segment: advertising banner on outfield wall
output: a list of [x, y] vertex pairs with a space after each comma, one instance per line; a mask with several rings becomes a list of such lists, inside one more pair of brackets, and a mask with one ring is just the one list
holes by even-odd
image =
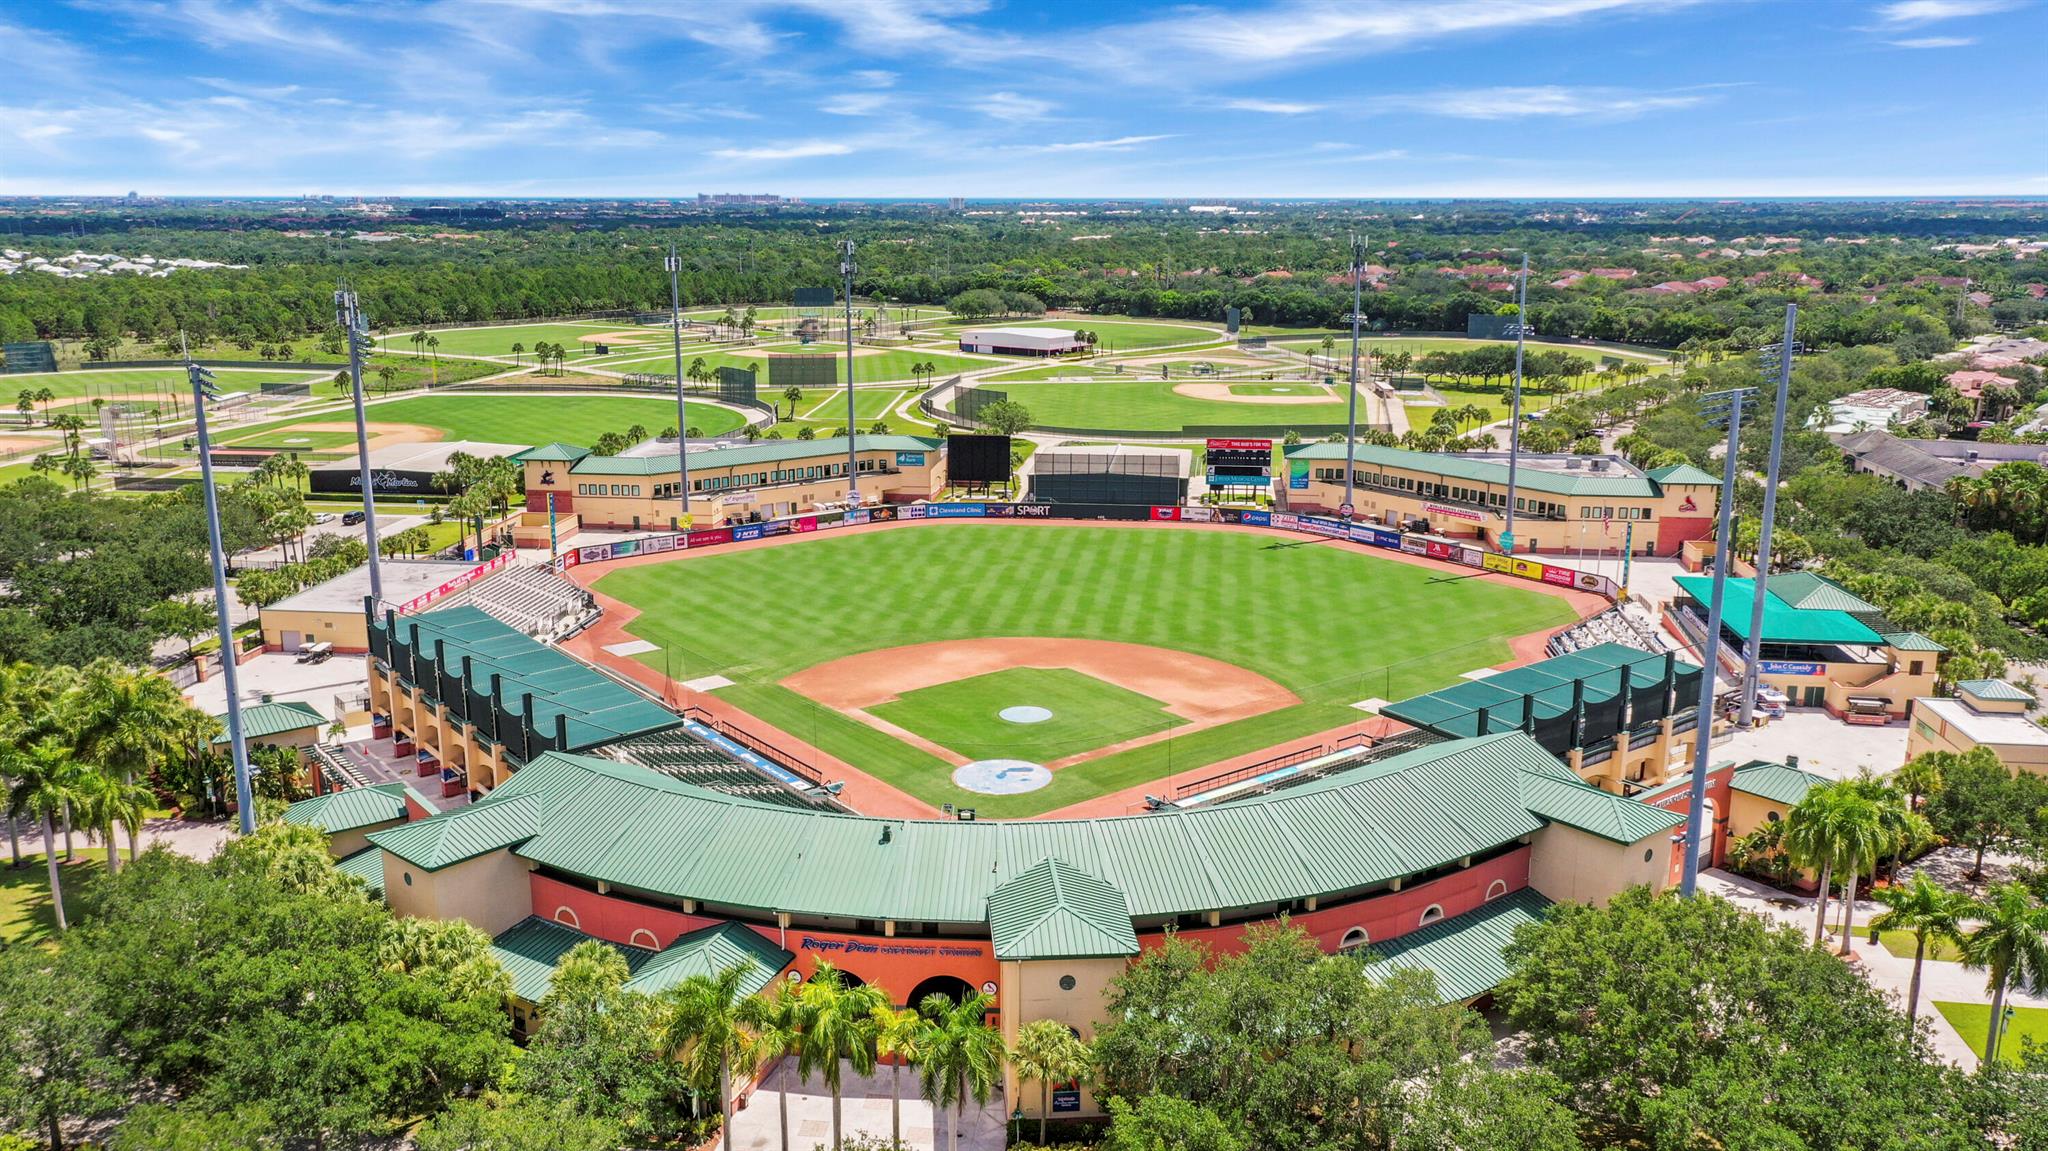
[[1273, 526], [1274, 514], [1266, 511], [1248, 510], [1241, 513], [1241, 523], [1252, 526]]
[[981, 503], [935, 503], [924, 505], [924, 519], [983, 518], [987, 515], [987, 508]]
[[896, 521], [899, 517], [899, 509], [887, 506], [881, 506], [862, 509], [862, 515], [866, 516], [866, 521], [875, 523]]
[[732, 541], [732, 528], [716, 528], [691, 531], [684, 538], [685, 548], [705, 547]]
[[1181, 509], [1177, 506], [1153, 506], [1150, 510], [1150, 519], [1157, 521], [1175, 521], [1179, 519]]
[[1503, 554], [1489, 552], [1484, 555], [1481, 566], [1483, 570], [1514, 574], [1513, 562], [1509, 557]]
[[767, 532], [764, 524], [742, 524], [734, 526], [731, 530], [731, 538], [733, 542], [743, 542], [761, 539]]

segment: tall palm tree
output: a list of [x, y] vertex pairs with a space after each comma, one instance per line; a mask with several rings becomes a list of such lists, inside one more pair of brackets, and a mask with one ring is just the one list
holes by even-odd
[[2009, 883], [1992, 887], [1987, 899], [1971, 908], [1969, 915], [1981, 924], [1964, 936], [1961, 947], [1965, 967], [1988, 972], [1987, 989], [1992, 995], [1989, 1029], [1985, 1045], [1985, 1063], [1997, 1060], [2007, 991], [2014, 985], [2036, 993], [2048, 986], [2048, 911], [2023, 884]]
[[[753, 1050], [757, 1070], [778, 1062], [790, 1054], [800, 1054], [803, 1041], [803, 1005], [793, 985], [785, 982], [779, 984], [773, 997], [756, 996], [746, 1002], [746, 1022], [757, 1038]], [[777, 1091], [781, 1142], [781, 1151], [789, 1151], [788, 1089], [784, 1088]]]
[[667, 1012], [663, 1048], [680, 1061], [689, 1080], [700, 1088], [717, 1091], [721, 1115], [720, 1147], [731, 1147], [732, 1104], [731, 1073], [735, 1064], [754, 1065], [758, 1038], [749, 1023], [752, 1013], [744, 987], [754, 966], [740, 962], [709, 976], [695, 974], [662, 994]]
[[1050, 1083], [1073, 1081], [1086, 1073], [1090, 1065], [1090, 1049], [1066, 1025], [1053, 1020], [1035, 1020], [1019, 1028], [1017, 1044], [1010, 1058], [1021, 1078], [1037, 1081], [1041, 1089], [1039, 1146], [1047, 1146]]
[[1924, 959], [1930, 942], [1957, 942], [1960, 938], [1960, 918], [1970, 909], [1971, 901], [1960, 893], [1948, 891], [1932, 881], [1922, 872], [1916, 872], [1908, 883], [1875, 891], [1872, 895], [1888, 909], [1873, 919], [1870, 925], [1876, 931], [1904, 930], [1912, 932], [1916, 942], [1913, 968], [1908, 995], [1908, 1019], [1916, 1018]]
[[56, 851], [56, 819], [83, 799], [88, 786], [86, 769], [72, 756], [69, 746], [57, 736], [48, 736], [30, 746], [11, 745], [0, 749], [0, 772], [12, 781], [8, 794], [7, 811], [15, 817], [30, 816], [40, 821], [56, 924], [60, 933], [69, 929], [64, 907], [61, 876]]
[[965, 1102], [970, 1095], [980, 1104], [988, 1100], [1001, 1070], [1005, 1053], [1000, 1035], [985, 1023], [991, 1000], [979, 992], [956, 1004], [943, 994], [933, 993], [917, 1006], [925, 1024], [921, 1046], [920, 1076], [923, 1096], [937, 1109], [952, 1107], [948, 1147], [958, 1146], [959, 1125]]
[[872, 1073], [876, 1064], [875, 1008], [886, 1002], [880, 991], [868, 986], [847, 987], [840, 973], [828, 963], [819, 962], [816, 972], [801, 990], [803, 1042], [800, 1047], [798, 1075], [807, 1084], [814, 1073], [822, 1076], [832, 1096], [832, 1144], [835, 1151], [842, 1147], [842, 1111], [843, 1067], [850, 1065], [858, 1076]]
[[1813, 787], [1787, 814], [1784, 848], [1792, 863], [1799, 868], [1817, 871], [1816, 914], [1813, 933], [1813, 945], [1819, 947], [1824, 929], [1835, 856], [1835, 827], [1839, 799], [1833, 783]]
[[[99, 660], [85, 668], [68, 719], [78, 756], [110, 774], [131, 791], [141, 790], [142, 809], [146, 812], [150, 796], [138, 784], [178, 749], [180, 733], [187, 724], [186, 715], [192, 709], [172, 683], [162, 677], [122, 666], [110, 660]], [[126, 822], [131, 860], [139, 853], [140, 818]]]
[[885, 1005], [877, 1009], [876, 1018], [878, 1056], [892, 1059], [892, 1116], [891, 1145], [901, 1145], [901, 1103], [900, 1076], [904, 1065], [917, 1063], [921, 1053], [919, 1045], [923, 1028], [922, 1018], [917, 1011], [908, 1008], [900, 1009]]

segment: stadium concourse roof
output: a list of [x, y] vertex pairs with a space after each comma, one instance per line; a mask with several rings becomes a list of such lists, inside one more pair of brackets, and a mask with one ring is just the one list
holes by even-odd
[[[558, 714], [567, 715], [568, 747], [581, 748], [682, 724], [682, 718], [600, 672], [535, 639], [473, 606], [462, 605], [400, 618], [397, 624], [401, 641], [409, 644], [416, 626], [421, 660], [434, 660], [436, 652], [441, 665], [459, 673], [465, 656], [471, 660], [468, 682], [472, 691], [488, 691], [493, 673], [500, 675], [499, 699], [507, 710], [519, 712], [523, 696], [532, 695], [534, 731], [553, 732]], [[394, 650], [391, 665], [404, 677], [406, 665]], [[372, 620], [373, 631], [384, 631], [385, 619]], [[420, 685], [429, 696], [438, 693], [432, 682]]]
[[[1557, 467], [1545, 466], [1545, 457], [1523, 457], [1517, 472], [1518, 488], [1561, 495], [1660, 498], [1666, 485], [1718, 485], [1718, 480], [1693, 467], [1660, 469], [1661, 474], [1640, 472], [1618, 458], [1602, 457], [1606, 470], [1563, 466], [1564, 457], [1556, 457]], [[1507, 485], [1508, 467], [1506, 454], [1480, 453], [1427, 453], [1358, 443], [1351, 458], [1358, 464], [1420, 471], [1465, 481]], [[1289, 459], [1342, 460], [1346, 454], [1344, 443], [1313, 443], [1285, 449]], [[1586, 458], [1573, 458], [1574, 465], [1586, 463]]]
[[1443, 919], [1383, 944], [1369, 945], [1374, 956], [1367, 970], [1378, 977], [1394, 969], [1417, 968], [1434, 973], [1439, 997], [1446, 1002], [1472, 999], [1498, 986], [1510, 972], [1504, 953], [1518, 927], [1539, 922], [1552, 901], [1531, 888], [1524, 888], [1455, 917]]
[[1736, 768], [1730, 785], [1734, 791], [1757, 796], [1789, 807], [1798, 804], [1814, 786], [1830, 782], [1827, 778], [1785, 764], [1766, 761], [1752, 761]]
[[[780, 463], [792, 460], [844, 456], [848, 449], [846, 436], [796, 440], [763, 440], [748, 444], [689, 452], [692, 468], [717, 468]], [[583, 448], [556, 442], [513, 457], [517, 461], [569, 462], [571, 475], [656, 475], [677, 471], [675, 452], [598, 456]], [[855, 451], [931, 452], [943, 448], [944, 440], [904, 435], [862, 434], [855, 437]]]
[[[1814, 644], [1884, 645], [1885, 638], [1847, 610], [1794, 606], [1775, 591], [1780, 577], [1772, 577], [1766, 584], [1765, 609], [1761, 641], [1765, 643]], [[1725, 582], [1722, 623], [1740, 639], [1749, 639], [1754, 582], [1751, 578], [1729, 577]], [[1704, 606], [1711, 601], [1713, 577], [1703, 575], [1681, 575], [1674, 578], [1682, 591]], [[1796, 584], [1794, 594], [1804, 591], [1802, 602], [1843, 602], [1832, 596]], [[1840, 595], [1862, 603], [1844, 591]]]
[[[547, 869], [633, 891], [767, 913], [957, 924], [998, 922], [1010, 938], [1028, 942], [1053, 913], [1079, 921], [1047, 933], [1059, 948], [1094, 929], [1114, 903], [1088, 876], [1120, 895], [1127, 918], [1160, 919], [1362, 890], [1503, 847], [1556, 821], [1628, 844], [1669, 829], [1683, 817], [1587, 785], [1527, 735], [1519, 732], [1431, 745], [1274, 794], [1206, 808], [1093, 820], [1035, 821], [890, 820], [774, 806], [708, 791], [616, 761], [572, 754], [543, 753], [477, 804], [371, 834], [372, 842], [417, 867], [432, 871], [499, 848]], [[1054, 892], [1034, 891], [1028, 880], [1050, 861]]]
[[[1387, 705], [1380, 713], [1451, 738], [1478, 735], [1479, 709], [1487, 709], [1487, 734], [1517, 730], [1522, 720], [1522, 699], [1531, 699], [1535, 719], [1552, 719], [1569, 712], [1574, 702], [1573, 681], [1581, 682], [1583, 700], [1589, 704], [1604, 703], [1620, 694], [1621, 668], [1629, 667], [1631, 691], [1663, 682], [1668, 662], [1675, 674], [1681, 700], [1689, 698], [1688, 687], [1696, 688], [1699, 667], [1666, 654], [1652, 653], [1617, 643], [1605, 643]], [[1587, 737], [1594, 742], [1614, 733], [1594, 732]]]
[[[741, 987], [741, 995], [758, 994], [795, 956], [742, 925], [727, 923], [686, 933], [660, 951], [598, 940], [622, 955], [630, 975], [623, 988], [653, 995], [694, 975], [712, 976], [741, 963], [750, 967]], [[512, 978], [515, 996], [535, 1004], [544, 999], [561, 959], [579, 943], [598, 938], [556, 922], [530, 915], [493, 939], [493, 953]]]
[[283, 817], [284, 823], [314, 827], [330, 835], [363, 827], [407, 818], [406, 797], [410, 795], [421, 809], [431, 811], [435, 808], [403, 781], [382, 783], [330, 792], [294, 803], [287, 807]]

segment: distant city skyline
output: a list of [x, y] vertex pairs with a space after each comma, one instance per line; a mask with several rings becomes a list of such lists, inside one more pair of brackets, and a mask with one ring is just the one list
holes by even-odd
[[2048, 195], [2048, 119], [2021, 88], [2048, 25], [2040, 0], [1754, 3], [1743, 0], [1519, 0], [1079, 6], [888, 0], [590, 0], [430, 0], [416, 5], [346, 6], [316, 0], [55, 0], [1, 5], [0, 194], [295, 195], [303, 193], [535, 197], [691, 197], [700, 192], [762, 192], [807, 198], [1548, 198]]

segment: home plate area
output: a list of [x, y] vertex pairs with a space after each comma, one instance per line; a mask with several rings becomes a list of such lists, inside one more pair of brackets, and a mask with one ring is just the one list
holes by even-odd
[[974, 761], [957, 768], [952, 775], [953, 782], [963, 789], [981, 794], [996, 795], [1020, 794], [1040, 789], [1052, 781], [1052, 771], [1040, 765], [1015, 759], [987, 759]]

